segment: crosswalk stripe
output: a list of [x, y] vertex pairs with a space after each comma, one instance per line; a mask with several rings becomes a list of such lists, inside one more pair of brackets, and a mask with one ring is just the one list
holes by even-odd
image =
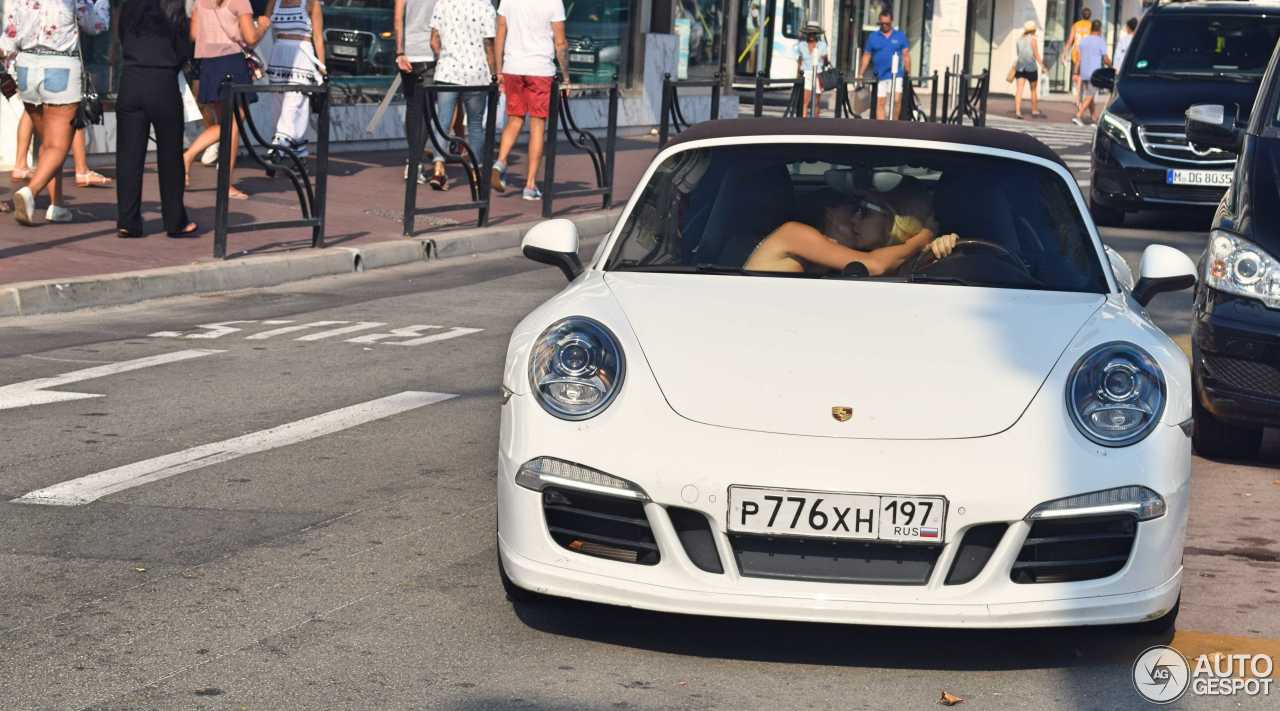
[[88, 504], [105, 496], [187, 472], [226, 462], [248, 455], [303, 442], [456, 397], [452, 394], [429, 392], [407, 391], [346, 407], [272, 428], [109, 469], [27, 493], [12, 502], [19, 503], [60, 506], [75, 506]]

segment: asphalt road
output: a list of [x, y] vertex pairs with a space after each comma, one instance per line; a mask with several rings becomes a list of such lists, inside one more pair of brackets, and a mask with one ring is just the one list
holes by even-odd
[[[308, 282], [284, 288], [178, 300], [87, 314], [0, 322], [0, 529], [0, 709], [580, 709], [933, 708], [943, 690], [967, 699], [965, 708], [1139, 708], [1129, 675], [1138, 652], [1160, 641], [1119, 629], [996, 632], [887, 629], [693, 618], [557, 601], [514, 607], [504, 599], [495, 571], [494, 486], [499, 374], [509, 331], [524, 314], [564, 285], [557, 271], [527, 262], [513, 252]], [[1280, 440], [1271, 437], [1259, 462], [1196, 462], [1183, 605], [1175, 646], [1190, 654], [1208, 650], [1280, 652]], [[1155, 240], [1198, 251], [1204, 214], [1149, 217], [1106, 236], [1136, 266], [1141, 246]], [[1152, 310], [1171, 334], [1186, 334], [1187, 295], [1161, 295]], [[1275, 708], [1275, 699], [1187, 699], [1183, 708]]]

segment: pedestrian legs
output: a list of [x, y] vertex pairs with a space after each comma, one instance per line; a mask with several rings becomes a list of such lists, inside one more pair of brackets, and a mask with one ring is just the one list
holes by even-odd
[[141, 209], [142, 183], [149, 131], [149, 123], [140, 101], [142, 90], [134, 89], [135, 77], [129, 76], [123, 80], [116, 113], [117, 124], [116, 177], [117, 201], [117, 228], [122, 236], [141, 236], [143, 232]]

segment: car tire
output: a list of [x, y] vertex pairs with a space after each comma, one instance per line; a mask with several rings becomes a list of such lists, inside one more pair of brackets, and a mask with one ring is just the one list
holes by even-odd
[[1117, 227], [1123, 225], [1125, 217], [1125, 211], [1113, 208], [1100, 205], [1090, 198], [1089, 203], [1089, 210], [1096, 224], [1100, 226]]
[[1172, 608], [1159, 618], [1134, 624], [1129, 628], [1141, 635], [1157, 637], [1168, 635], [1174, 631], [1176, 620], [1180, 610], [1180, 595]]
[[526, 604], [535, 603], [543, 600], [544, 596], [520, 587], [511, 580], [504, 569], [501, 558], [501, 553], [499, 552], [497, 558], [497, 566], [503, 588], [508, 601], [514, 604]]
[[1213, 458], [1250, 459], [1257, 455], [1261, 447], [1263, 432], [1262, 428], [1240, 427], [1226, 423], [1213, 416], [1201, 405], [1198, 393], [1193, 395], [1193, 449], [1199, 456]]

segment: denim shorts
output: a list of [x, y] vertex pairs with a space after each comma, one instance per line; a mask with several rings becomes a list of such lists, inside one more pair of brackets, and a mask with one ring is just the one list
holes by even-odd
[[78, 104], [82, 97], [82, 80], [80, 58], [72, 56], [30, 54], [25, 52], [19, 54], [15, 63], [16, 80], [22, 101], [27, 104], [40, 105]]

